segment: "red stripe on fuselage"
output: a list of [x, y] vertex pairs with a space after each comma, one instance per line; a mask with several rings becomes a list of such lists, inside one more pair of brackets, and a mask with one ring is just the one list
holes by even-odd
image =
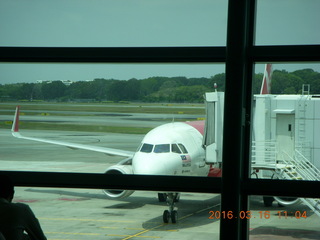
[[184, 122], [187, 124], [193, 127], [199, 131], [203, 136], [204, 134], [204, 129], [205, 121], [191, 121], [189, 122]]
[[208, 177], [221, 177], [222, 175], [222, 169], [218, 168], [216, 168], [210, 167], [209, 174], [208, 172]]

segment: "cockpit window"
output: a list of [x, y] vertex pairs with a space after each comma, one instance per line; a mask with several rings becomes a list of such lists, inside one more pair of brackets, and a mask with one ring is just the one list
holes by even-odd
[[153, 146], [154, 145], [150, 144], [144, 143], [141, 148], [140, 151], [141, 152], [149, 153], [152, 152]]
[[146, 143], [143, 143], [140, 149], [140, 152], [149, 153], [153, 152], [156, 153], [167, 153], [171, 152], [180, 154], [183, 153], [185, 154], [188, 153], [184, 145], [180, 144], [160, 144], [154, 145]]
[[157, 153], [165, 153], [170, 152], [170, 144], [158, 144], [160, 145], [155, 145], [154, 152]]
[[184, 154], [188, 153], [188, 152], [184, 145], [182, 144], [178, 144], [183, 153], [186, 153]]
[[174, 153], [181, 153], [181, 151], [178, 146], [177, 144], [171, 144], [171, 151]]

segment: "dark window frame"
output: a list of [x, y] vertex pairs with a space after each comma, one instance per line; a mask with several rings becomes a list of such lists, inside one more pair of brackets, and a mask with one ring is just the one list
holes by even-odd
[[[320, 182], [255, 179], [249, 179], [250, 126], [251, 106], [252, 97], [251, 86], [255, 63], [272, 62], [320, 62], [320, 45], [260, 46], [254, 46], [254, 36], [255, 0], [229, 0], [228, 13], [228, 26], [227, 47], [172, 47], [102, 48], [38, 47], [0, 47], [0, 62], [7, 63], [127, 63], [226, 63], [226, 78], [224, 132], [224, 136], [233, 135], [232, 142], [224, 145], [223, 178], [183, 177], [161, 176], [110, 175], [100, 174], [6, 171], [7, 174], [12, 176], [18, 186], [111, 189], [126, 189], [160, 191], [200, 192], [205, 193], [221, 193], [222, 210], [237, 212], [248, 209], [248, 195], [256, 195], [293, 196], [311, 198], [320, 198], [320, 192], [307, 190], [314, 188], [320, 189]], [[248, 221], [237, 219], [221, 219], [220, 230], [220, 239], [248, 239]], [[231, 81], [236, 77], [237, 81]], [[184, 183], [188, 181], [188, 186]]]

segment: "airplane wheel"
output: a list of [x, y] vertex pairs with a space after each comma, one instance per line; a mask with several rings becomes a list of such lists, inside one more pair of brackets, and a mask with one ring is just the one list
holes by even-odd
[[175, 209], [174, 211], [172, 211], [171, 215], [171, 219], [172, 223], [176, 223], [178, 219], [178, 213]]
[[167, 210], [166, 209], [163, 213], [163, 221], [164, 223], [168, 223], [170, 218], [170, 212]]

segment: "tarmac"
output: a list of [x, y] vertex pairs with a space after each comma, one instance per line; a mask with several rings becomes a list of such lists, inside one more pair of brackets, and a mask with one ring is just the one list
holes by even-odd
[[[178, 222], [165, 224], [162, 220], [162, 212], [168, 208], [165, 204], [158, 201], [156, 192], [137, 191], [127, 198], [115, 200], [107, 199], [101, 190], [22, 187], [17, 187], [14, 201], [29, 204], [37, 216], [46, 235], [49, 240], [61, 240], [100, 239], [109, 240], [142, 239], [181, 239], [185, 240], [202, 239], [219, 239], [220, 218], [229, 216], [225, 213], [220, 212], [220, 194], [182, 193], [180, 200], [176, 205], [178, 212]], [[6, 170], [72, 172], [102, 172], [108, 167], [120, 161], [122, 157], [113, 157], [98, 153], [81, 150], [74, 150], [64, 147], [13, 138], [8, 130], [0, 129], [0, 170]], [[303, 204], [286, 207], [279, 207], [275, 201], [272, 207], [263, 207], [262, 196], [251, 196], [250, 201], [250, 213], [232, 213], [233, 217], [244, 218], [249, 218], [250, 239], [306, 240], [320, 239], [320, 218]], [[82, 132], [34, 131], [22, 131], [26, 135], [115, 148], [134, 151], [139, 145], [143, 135], [88, 133]]]

